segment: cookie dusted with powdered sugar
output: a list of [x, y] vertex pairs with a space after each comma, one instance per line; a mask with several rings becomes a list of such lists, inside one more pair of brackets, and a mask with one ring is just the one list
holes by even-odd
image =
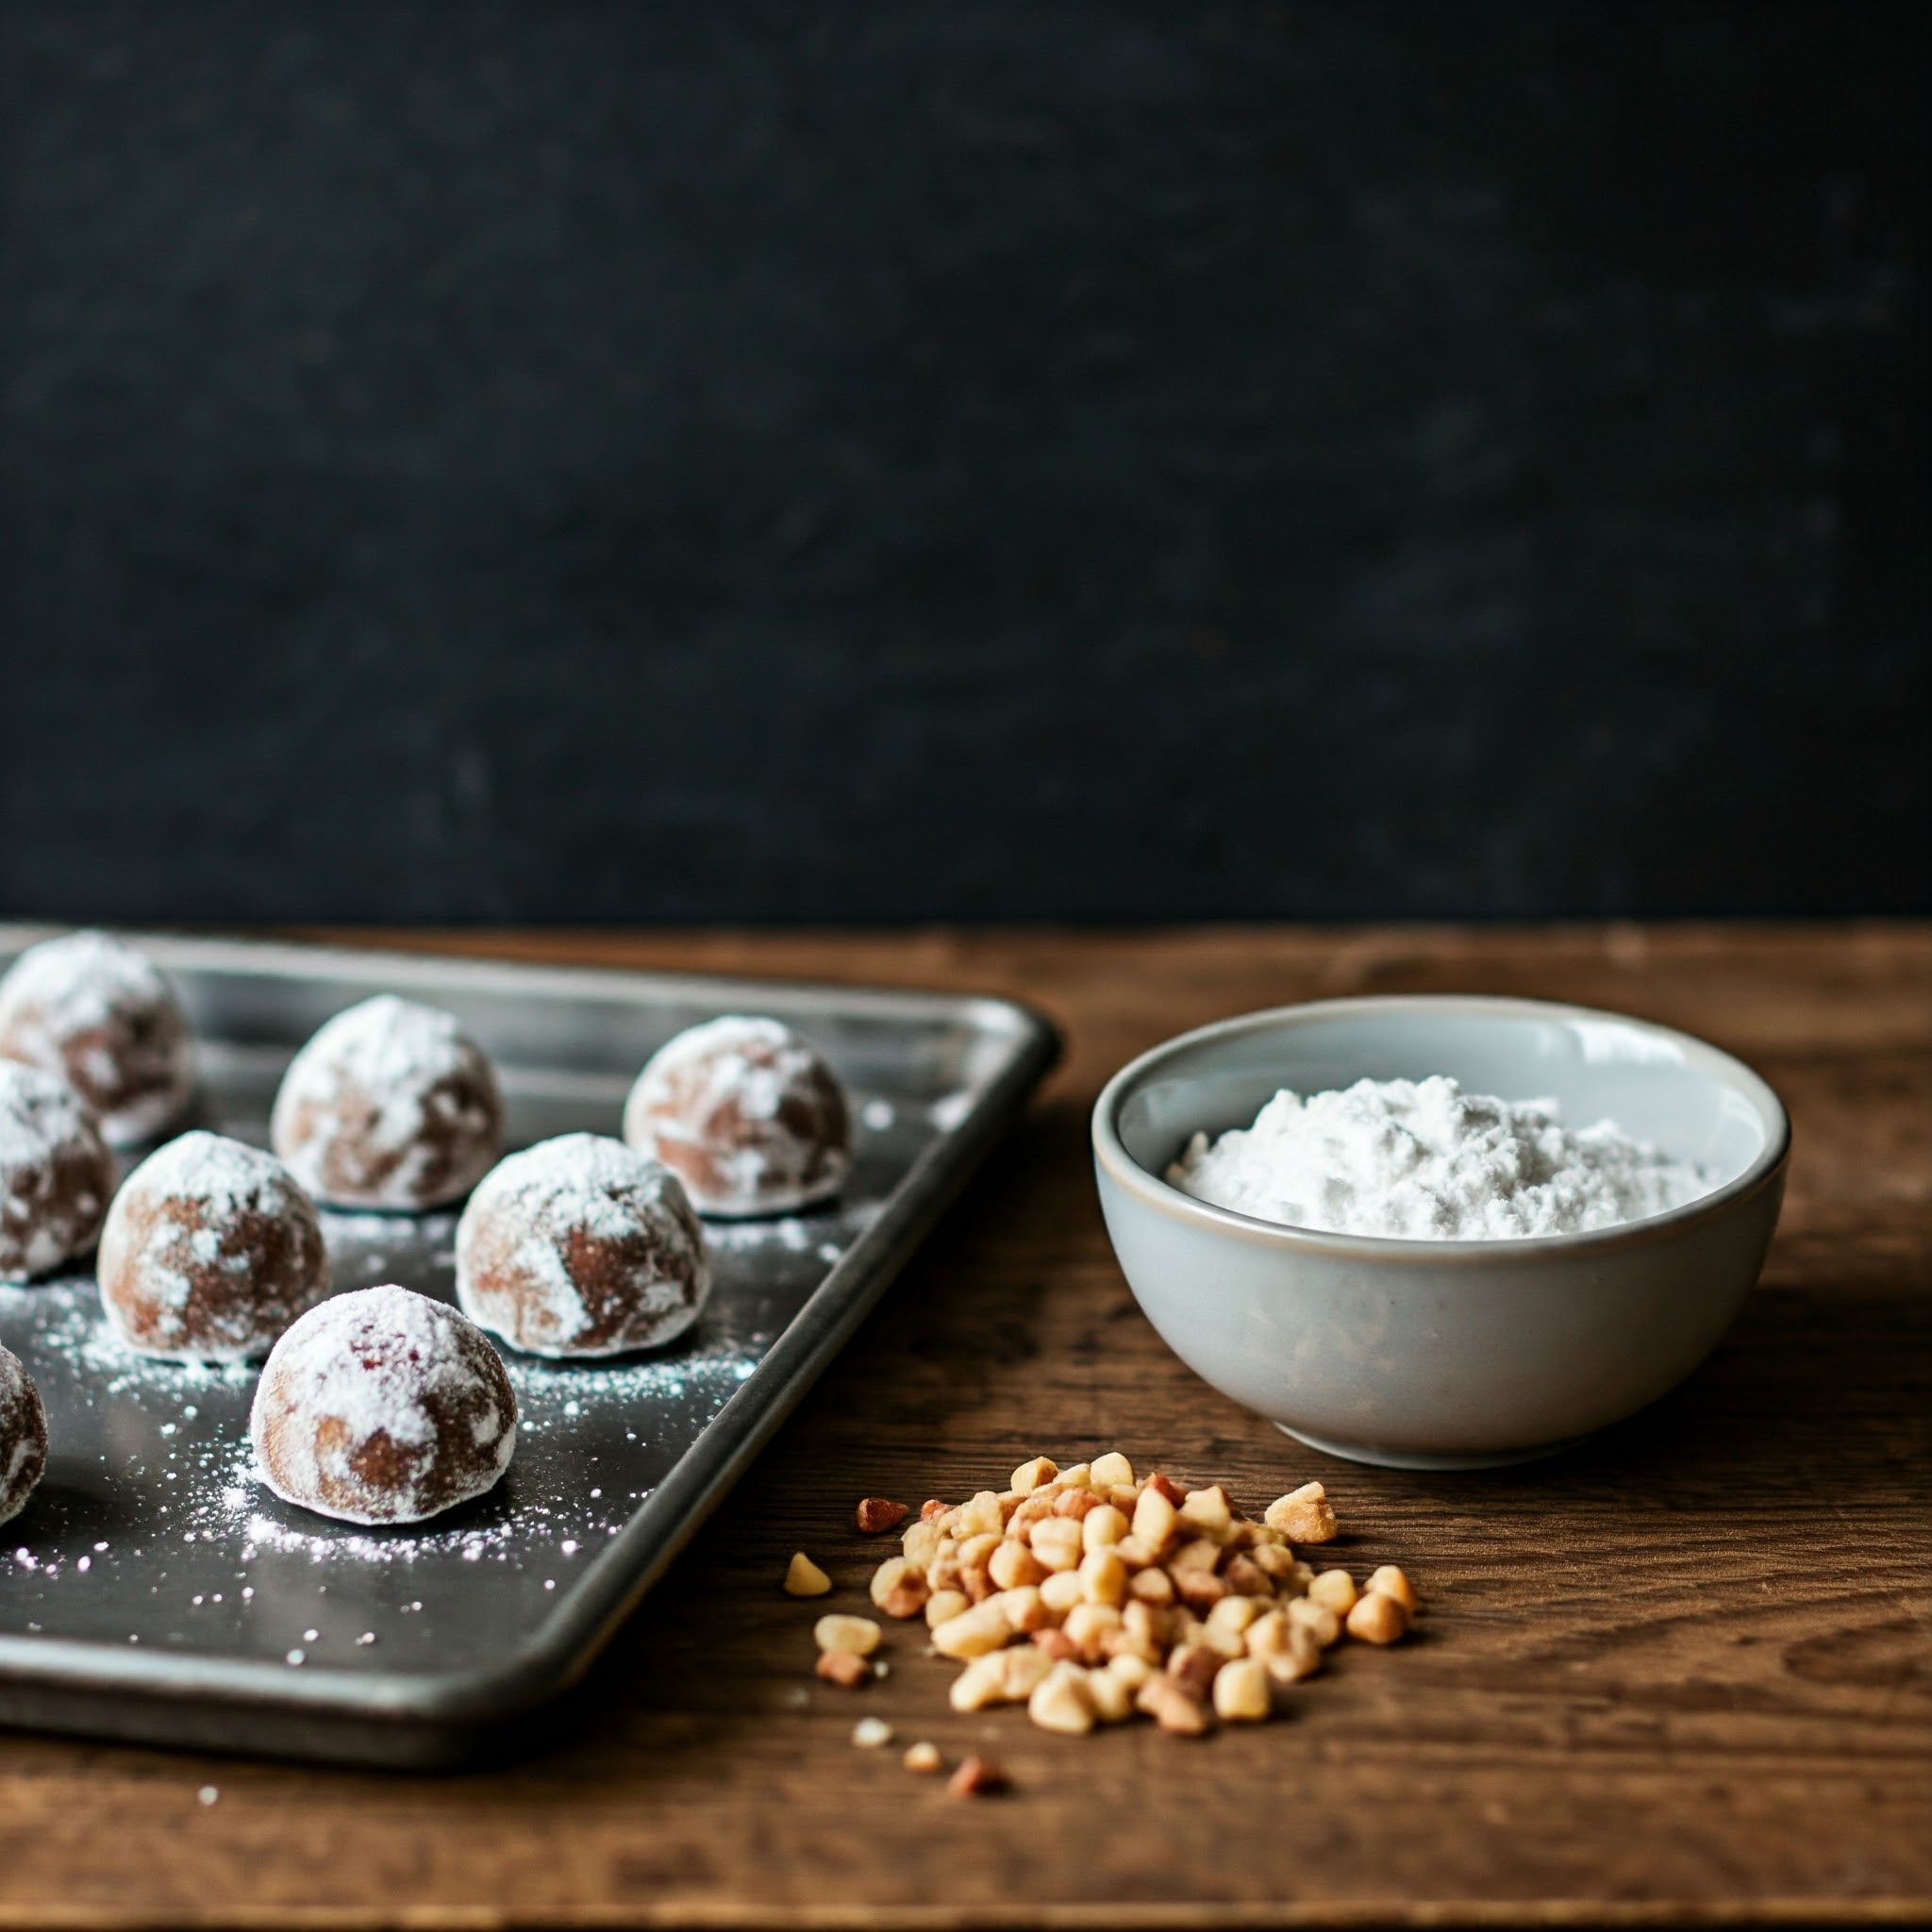
[[176, 1358], [238, 1361], [263, 1355], [290, 1324], [326, 1294], [330, 1276], [316, 1208], [281, 1162], [260, 1149], [209, 1132], [194, 1131], [165, 1144], [132, 1172], [114, 1197], [102, 1231], [97, 1270], [103, 1307], [122, 1339], [139, 1352]]
[[457, 1288], [461, 1306], [472, 1318], [522, 1351], [551, 1357], [603, 1357], [660, 1345], [678, 1338], [697, 1321], [710, 1288], [702, 1228], [677, 1176], [658, 1160], [608, 1137], [578, 1133], [546, 1141], [508, 1158], [483, 1178], [464, 1209], [456, 1236]]
[[517, 1405], [507, 1373], [487, 1337], [458, 1310], [398, 1286], [383, 1285], [337, 1296], [302, 1316], [277, 1341], [264, 1369], [251, 1412], [251, 1440], [267, 1486], [286, 1501], [340, 1520], [369, 1525], [422, 1521], [490, 1491], [511, 1462], [517, 1433]]
[[851, 1114], [843, 1088], [823, 1057], [791, 1028], [773, 1019], [727, 1016], [688, 1029], [663, 1046], [643, 1068], [627, 1100], [624, 1120], [625, 1139], [632, 1147], [654, 1156], [676, 1173], [700, 1212], [726, 1216], [786, 1212], [836, 1194], [850, 1170]]
[[275, 1101], [270, 1134], [275, 1150], [304, 1188], [322, 1203], [348, 1208], [419, 1211], [461, 1199], [498, 1158], [502, 1145], [503, 1104], [494, 1070], [485, 1054], [446, 1011], [383, 994], [339, 1013], [319, 1029], [290, 1064]]
[[23, 1509], [44, 1471], [48, 1447], [45, 1415], [39, 1391], [17, 1357], [0, 1345], [0, 1525], [9, 1521]]
[[17, 1062], [0, 1059], [0, 1281], [24, 1281], [44, 1274], [93, 1245], [112, 1190], [112, 1160], [92, 1117], [69, 1083], [52, 1074]]
[[112, 1146], [135, 1146], [156, 1135], [181, 1113], [192, 1096], [194, 1075], [192, 1034], [186, 1014], [168, 981], [145, 956], [118, 939], [97, 931], [80, 931], [42, 942], [25, 950], [0, 981], [0, 1057], [30, 1064], [66, 1079], [94, 1114], [104, 1139]]

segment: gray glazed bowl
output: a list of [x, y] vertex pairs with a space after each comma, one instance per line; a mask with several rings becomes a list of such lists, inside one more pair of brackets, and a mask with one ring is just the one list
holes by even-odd
[[[1343, 1457], [1407, 1468], [1468, 1468], [1517, 1461], [1554, 1452], [1657, 1399], [1688, 1374], [1717, 1343], [1759, 1273], [1781, 1204], [1790, 1135], [1783, 1107], [1766, 1083], [1739, 1061], [1691, 1036], [1610, 1013], [1525, 1000], [1428, 996], [1338, 1000], [1245, 1015], [1174, 1039], [1128, 1064], [1103, 1090], [1091, 1122], [1099, 1191], [1109, 1236], [1134, 1294], [1163, 1339], [1208, 1382], [1315, 1448]], [[1345, 1236], [1288, 1227], [1206, 1205], [1159, 1177], [1193, 1132], [1245, 1126], [1280, 1087], [1303, 1092], [1439, 1073], [1510, 1101], [1554, 1096], [1572, 1128], [1605, 1118], [1719, 1176], [1714, 1191], [1663, 1214], [1590, 1234], [1485, 1241], [1438, 1241]]]

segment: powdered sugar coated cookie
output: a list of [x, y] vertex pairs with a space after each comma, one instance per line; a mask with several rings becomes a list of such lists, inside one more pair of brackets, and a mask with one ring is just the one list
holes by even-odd
[[367, 1524], [416, 1523], [489, 1491], [509, 1465], [517, 1439], [517, 1405], [507, 1373], [487, 1337], [458, 1310], [396, 1285], [383, 1285], [334, 1297], [305, 1314], [275, 1342], [258, 1388], [251, 1415], [251, 1440], [265, 1481], [283, 1500], [340, 1520]]
[[44, 1470], [48, 1447], [45, 1415], [39, 1391], [17, 1357], [0, 1345], [0, 1525], [9, 1521], [22, 1510]]
[[188, 1019], [171, 986], [151, 960], [125, 942], [99, 931], [79, 931], [28, 947], [0, 981], [0, 1056], [58, 1074], [74, 1087], [97, 1119], [102, 1136], [111, 1145], [128, 1147], [151, 1138], [182, 1111], [193, 1087], [193, 1041]]
[[632, 1147], [653, 1155], [678, 1174], [699, 1211], [722, 1216], [787, 1212], [838, 1192], [850, 1169], [851, 1114], [843, 1089], [823, 1056], [789, 1027], [773, 1019], [728, 1015], [690, 1028], [664, 1045], [643, 1068], [625, 1103], [624, 1137]]
[[301, 1184], [319, 1201], [350, 1208], [421, 1210], [461, 1198], [495, 1160], [501, 1149], [504, 1107], [493, 1069], [482, 1051], [446, 1011], [383, 994], [341, 1012], [320, 1028], [291, 1063], [276, 1096], [270, 1131], [275, 1150]]
[[557, 1357], [603, 1357], [664, 1344], [685, 1332], [698, 1318], [710, 1287], [702, 1229], [679, 1178], [659, 1161], [608, 1137], [577, 1133], [541, 1142], [504, 1160], [481, 1181], [463, 1212], [456, 1236], [457, 1286], [461, 1306], [475, 1320], [525, 1352]]
[[122, 1340], [142, 1353], [201, 1360], [238, 1360], [264, 1354], [288, 1325], [326, 1293], [330, 1276], [316, 1209], [282, 1163], [263, 1150], [211, 1133], [195, 1130], [164, 1145], [134, 1170], [114, 1198], [102, 1231], [97, 1271], [103, 1306]]
[[0, 1281], [22, 1281], [43, 1274], [92, 1246], [99, 1230], [112, 1187], [112, 1160], [92, 1117], [72, 1087], [55, 1074], [15, 1061], [0, 1060]]

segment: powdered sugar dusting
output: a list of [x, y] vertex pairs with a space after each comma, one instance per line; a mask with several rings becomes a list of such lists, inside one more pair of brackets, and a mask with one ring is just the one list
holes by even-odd
[[1420, 1080], [1365, 1081], [1304, 1098], [1284, 1089], [1263, 1107], [1251, 1128], [1227, 1131], [1212, 1143], [1197, 1133], [1166, 1175], [1171, 1184], [1212, 1205], [1287, 1225], [1357, 1235], [1451, 1241], [1512, 1239], [1592, 1231], [1662, 1212], [1708, 1191], [1712, 1182], [1702, 1171], [1631, 1138], [1607, 1120], [1573, 1133], [1560, 1124], [1555, 1101], [1510, 1102], [1464, 1092], [1456, 1079], [1439, 1075]]
[[123, 1186], [199, 1202], [215, 1217], [228, 1219], [246, 1210], [276, 1212], [287, 1195], [291, 1179], [282, 1163], [265, 1150], [222, 1135], [198, 1129], [178, 1136], [137, 1165]]

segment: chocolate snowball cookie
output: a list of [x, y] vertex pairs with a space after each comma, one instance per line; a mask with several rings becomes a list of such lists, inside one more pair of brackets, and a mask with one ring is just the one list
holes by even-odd
[[251, 1412], [251, 1439], [268, 1487], [286, 1501], [327, 1516], [366, 1525], [421, 1521], [490, 1491], [511, 1462], [517, 1436], [517, 1402], [502, 1362], [482, 1332], [456, 1309], [399, 1286], [385, 1285], [339, 1295], [306, 1313], [275, 1342], [259, 1381]]
[[46, 1273], [93, 1245], [112, 1190], [112, 1160], [90, 1113], [65, 1079], [19, 1062], [0, 1059], [0, 1281], [23, 1281]]
[[317, 1031], [291, 1063], [275, 1098], [271, 1126], [273, 1147], [300, 1183], [321, 1203], [356, 1208], [423, 1210], [461, 1198], [499, 1157], [504, 1108], [493, 1067], [448, 1012], [383, 994], [339, 1013]]
[[19, 1514], [42, 1474], [46, 1461], [48, 1442], [44, 1410], [39, 1391], [17, 1357], [0, 1345], [0, 1525]]
[[208, 1132], [192, 1131], [164, 1145], [133, 1171], [112, 1201], [101, 1237], [97, 1269], [102, 1306], [126, 1344], [145, 1354], [201, 1360], [238, 1360], [264, 1355], [289, 1324], [328, 1292], [328, 1267], [316, 1209], [282, 1164], [263, 1150]]
[[461, 1306], [472, 1318], [523, 1351], [550, 1357], [602, 1357], [664, 1344], [685, 1332], [698, 1319], [710, 1287], [702, 1229], [678, 1177], [658, 1161], [607, 1137], [579, 1133], [546, 1141], [507, 1158], [483, 1178], [464, 1209], [456, 1235], [457, 1289]]
[[632, 1147], [653, 1155], [678, 1174], [698, 1211], [724, 1217], [789, 1211], [837, 1193], [850, 1169], [851, 1114], [842, 1087], [822, 1056], [791, 1029], [773, 1019], [727, 1016], [688, 1029], [664, 1045], [644, 1067], [628, 1096], [624, 1118], [625, 1139]]
[[64, 1077], [94, 1113], [103, 1138], [112, 1146], [136, 1145], [153, 1137], [186, 1108], [193, 1087], [193, 1041], [187, 1016], [167, 980], [146, 957], [119, 940], [98, 931], [80, 931], [34, 945], [21, 955], [0, 982], [0, 1058], [25, 1062]]

